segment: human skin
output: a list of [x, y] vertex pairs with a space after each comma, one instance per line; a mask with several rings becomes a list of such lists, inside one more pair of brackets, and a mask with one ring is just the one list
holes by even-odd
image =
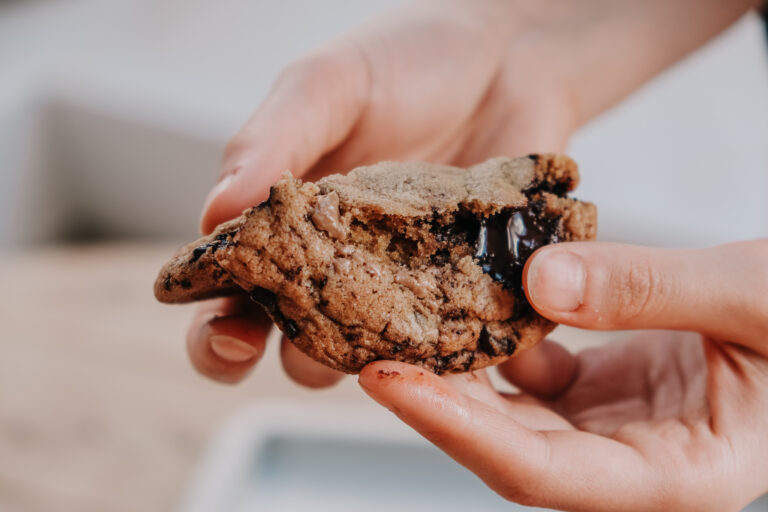
[[[764, 490], [766, 446], [756, 433], [768, 413], [764, 354], [768, 282], [764, 242], [684, 253], [590, 244], [563, 244], [537, 252], [528, 264], [527, 291], [534, 308], [554, 321], [587, 328], [660, 328], [692, 331], [688, 333], [646, 332], [635, 341], [589, 350], [573, 356], [549, 340], [499, 367], [501, 373], [524, 392], [511, 398], [492, 391], [483, 372], [439, 378], [410, 366], [392, 362], [374, 362], [361, 373], [360, 384], [372, 396], [508, 498], [525, 503], [580, 510], [733, 510]], [[574, 130], [722, 30], [757, 2], [734, 0], [443, 1], [411, 3], [368, 22], [286, 68], [260, 108], [226, 147], [220, 180], [207, 198], [200, 225], [204, 232], [266, 198], [270, 186], [285, 169], [309, 179], [381, 160], [414, 159], [465, 165], [494, 156], [563, 150]], [[244, 297], [212, 300], [202, 305], [186, 336], [191, 360], [199, 371], [221, 382], [237, 382], [251, 371], [263, 353], [270, 320]], [[286, 373], [302, 384], [319, 388], [335, 383], [342, 375], [311, 360], [285, 341], [280, 351]], [[585, 265], [583, 273], [561, 272], [542, 263], [559, 251], [576, 256]], [[587, 295], [580, 298], [575, 312], [563, 312], [567, 285], [576, 283], [574, 275], [582, 277]], [[711, 275], [723, 275], [709, 290], [701, 284]], [[663, 322], [658, 317], [667, 309], [677, 313]], [[662, 311], [645, 311], [662, 303]], [[700, 262], [694, 268], [681, 260]]]
[[640, 332], [630, 339], [572, 354], [550, 340], [500, 366], [500, 373], [521, 390], [521, 394], [507, 395], [496, 392], [482, 372], [440, 378], [413, 366], [386, 360], [365, 366], [358, 380], [363, 390], [459, 462], [474, 472], [502, 496], [523, 504], [582, 511], [737, 511], [768, 489], [768, 438], [765, 434], [768, 416], [768, 240], [736, 243], [703, 250], [668, 250], [599, 243], [570, 243], [542, 248], [527, 264], [525, 279], [529, 300], [538, 312], [556, 321], [588, 329], [666, 329]]

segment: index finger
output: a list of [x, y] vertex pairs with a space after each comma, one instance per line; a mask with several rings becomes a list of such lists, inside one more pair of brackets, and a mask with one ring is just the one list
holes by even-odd
[[633, 448], [612, 439], [574, 430], [557, 430], [539, 431], [528, 428], [514, 418], [525, 420], [526, 407], [519, 407], [515, 415], [504, 414], [460, 392], [445, 379], [413, 366], [397, 362], [381, 361], [369, 364], [361, 372], [359, 382], [366, 392], [458, 462], [477, 474], [487, 485], [507, 499], [528, 505], [569, 510], [612, 511], [634, 511], [648, 508], [649, 499], [657, 493], [657, 482], [643, 456]]
[[367, 70], [360, 53], [350, 46], [338, 43], [291, 65], [281, 74], [263, 104], [227, 145], [218, 182], [210, 192], [205, 202], [201, 219], [201, 231], [208, 234], [220, 223], [240, 215], [243, 210], [266, 199], [269, 188], [284, 171], [288, 170], [300, 177], [328, 152], [340, 144], [349, 134], [360, 116], [368, 86]]

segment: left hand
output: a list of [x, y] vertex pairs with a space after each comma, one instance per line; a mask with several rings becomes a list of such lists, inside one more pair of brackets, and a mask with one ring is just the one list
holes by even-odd
[[565, 243], [540, 249], [527, 264], [525, 279], [529, 301], [542, 315], [559, 322], [590, 329], [671, 329], [675, 331], [647, 331], [628, 340], [572, 355], [555, 343], [547, 340], [498, 367], [501, 374], [521, 390], [521, 394], [507, 395], [494, 391], [485, 372], [439, 377], [411, 365], [386, 361], [372, 363], [363, 370], [358, 381], [366, 392], [508, 499], [528, 505], [588, 511], [696, 510], [737, 511], [768, 489], [768, 265], [768, 241], [754, 241], [695, 251], [677, 251], [595, 243]]

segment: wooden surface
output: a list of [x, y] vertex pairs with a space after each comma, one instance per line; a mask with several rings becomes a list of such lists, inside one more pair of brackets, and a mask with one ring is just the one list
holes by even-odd
[[0, 511], [167, 511], [173, 508], [209, 435], [236, 409], [260, 397], [288, 397], [311, 400], [364, 400], [353, 379], [347, 379], [333, 390], [320, 393], [299, 388], [282, 375], [274, 349], [265, 355], [264, 364], [239, 386], [218, 385], [197, 375], [187, 361], [182, 338], [193, 308], [157, 304], [152, 297], [154, 274], [174, 247], [110, 246], [47, 250], [0, 259], [0, 405]]
[[[268, 348], [261, 366], [239, 386], [218, 385], [197, 375], [187, 361], [182, 338], [193, 307], [160, 305], [153, 300], [152, 285], [156, 271], [176, 246], [113, 245], [89, 247], [50, 249], [0, 258], [0, 436], [0, 511], [172, 511], [209, 436], [229, 415], [246, 404], [264, 397], [318, 401], [355, 401], [368, 400], [350, 377], [331, 390], [312, 391], [296, 386], [284, 376], [277, 361], [276, 345]], [[601, 340], [570, 329], [565, 336], [582, 347]]]

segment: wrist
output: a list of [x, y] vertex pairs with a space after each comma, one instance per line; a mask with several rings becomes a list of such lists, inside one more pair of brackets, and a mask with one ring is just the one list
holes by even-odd
[[571, 105], [575, 128], [585, 123], [624, 98], [645, 82], [678, 60], [687, 55], [725, 29], [751, 8], [760, 4], [761, 0], [683, 0], [672, 2], [665, 0], [636, 0], [625, 2], [594, 0], [575, 2], [564, 0], [516, 0], [506, 5], [517, 20], [518, 29], [507, 39], [509, 58], [528, 63], [526, 67], [536, 76], [559, 83]]

